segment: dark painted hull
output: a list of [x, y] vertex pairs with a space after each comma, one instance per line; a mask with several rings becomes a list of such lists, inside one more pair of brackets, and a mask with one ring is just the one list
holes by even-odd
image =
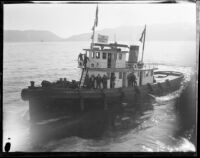
[[22, 90], [22, 100], [29, 100], [29, 108], [30, 118], [32, 122], [39, 122], [44, 120], [58, 118], [70, 115], [76, 116], [89, 111], [101, 110], [105, 110], [120, 109], [120, 108], [124, 102], [127, 107], [132, 106], [136, 106], [138, 102], [142, 101], [147, 100], [151, 97], [149, 94], [160, 96], [172, 92], [176, 90], [180, 87], [183, 77], [182, 75], [175, 78], [175, 79], [153, 84], [149, 84], [141, 86], [132, 87], [124, 88], [119, 88], [102, 90], [96, 89], [92, 90], [88, 89], [77, 89], [56, 88], [58, 89], [52, 88], [47, 88], [37, 87], [25, 89]]
[[95, 137], [101, 136], [105, 129], [109, 127], [116, 127], [116, 120], [120, 120], [120, 125], [122, 122], [126, 124], [132, 122], [129, 120], [135, 120], [134, 118], [129, 119], [134, 116], [137, 111], [147, 105], [146, 109], [147, 108], [151, 108], [151, 100], [154, 100], [152, 95], [157, 96], [162, 96], [177, 90], [180, 88], [183, 79], [183, 75], [177, 75], [175, 79], [153, 84], [149, 84], [141, 86], [135, 87], [121, 88], [102, 90], [90, 90], [86, 89], [74, 90], [69, 90], [62, 88], [57, 89], [47, 88], [30, 88], [22, 90], [22, 98], [25, 100], [29, 100], [29, 109], [31, 124], [31, 131], [32, 137], [35, 141], [39, 140], [40, 141], [51, 138], [52, 139], [56, 139], [68, 136]]

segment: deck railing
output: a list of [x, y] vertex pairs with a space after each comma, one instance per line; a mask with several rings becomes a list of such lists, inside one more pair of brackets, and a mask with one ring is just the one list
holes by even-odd
[[158, 69], [158, 64], [146, 63], [148, 64], [144, 64], [143, 66], [143, 69]]
[[130, 68], [141, 69], [158, 69], [158, 64], [152, 63], [147, 63], [143, 64], [143, 66], [141, 68], [138, 66], [135, 67], [135, 64], [130, 63], [126, 62], [126, 68]]

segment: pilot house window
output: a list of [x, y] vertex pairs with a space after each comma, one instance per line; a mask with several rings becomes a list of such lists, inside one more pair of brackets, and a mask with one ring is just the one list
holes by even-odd
[[99, 59], [100, 57], [100, 52], [96, 52], [96, 58]]
[[151, 76], [153, 76], [153, 70], [151, 70]]
[[103, 59], [106, 59], [106, 53], [103, 53]]

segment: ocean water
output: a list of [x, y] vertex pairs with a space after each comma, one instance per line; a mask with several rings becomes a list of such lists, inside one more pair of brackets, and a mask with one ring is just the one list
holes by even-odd
[[[128, 128], [121, 128], [113, 131], [108, 128], [100, 139], [84, 138], [77, 136], [65, 137], [61, 139], [49, 141], [44, 144], [33, 144], [30, 132], [29, 114], [28, 107], [28, 102], [21, 100], [21, 90], [30, 85], [30, 81], [35, 81], [36, 85], [40, 85], [43, 79], [44, 80], [54, 81], [65, 77], [69, 80], [79, 80], [82, 71], [77, 66], [77, 57], [83, 48], [89, 48], [89, 42], [36, 42], [34, 43], [4, 43], [3, 62], [3, 147], [10, 137], [11, 139], [11, 151], [57, 151], [116, 151], [153, 151], [167, 151], [171, 152], [176, 151], [196, 151], [195, 146], [189, 137], [175, 134], [179, 131], [180, 124], [175, 106], [176, 100], [181, 93], [181, 89], [168, 95], [161, 97], [155, 97], [152, 102], [147, 103], [147, 106], [152, 108], [144, 108], [134, 117], [133, 124]], [[158, 67], [162, 70], [175, 70], [185, 73], [185, 83], [189, 80], [196, 61], [196, 42], [147, 42], [145, 48], [144, 61], [165, 64]]]

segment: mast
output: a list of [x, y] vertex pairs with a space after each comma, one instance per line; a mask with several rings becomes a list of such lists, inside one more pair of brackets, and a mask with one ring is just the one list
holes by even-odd
[[92, 29], [93, 31], [91, 38], [92, 39], [91, 46], [91, 50], [93, 48], [94, 42], [95, 28], [98, 24], [98, 3], [96, 9], [96, 14], [93, 27]]
[[139, 41], [143, 43], [142, 55], [141, 59], [141, 63], [143, 63], [144, 47], [145, 45], [146, 31], [146, 25], [145, 23], [145, 27], [139, 40]]
[[93, 48], [94, 42], [95, 29], [94, 25], [93, 27], [92, 31], [93, 30], [92, 37], [91, 50]]

